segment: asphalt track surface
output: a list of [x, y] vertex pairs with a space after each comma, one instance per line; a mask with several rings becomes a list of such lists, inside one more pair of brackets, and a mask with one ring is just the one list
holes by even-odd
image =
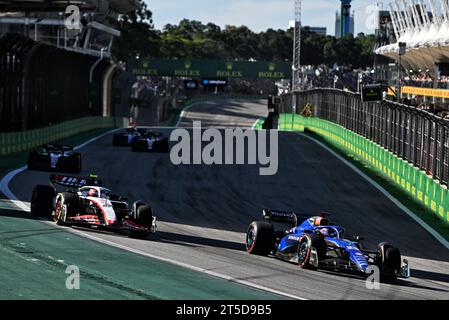
[[[279, 133], [279, 172], [273, 176], [259, 176], [258, 166], [250, 165], [216, 166], [196, 165], [172, 166], [168, 154], [132, 153], [128, 148], [113, 148], [111, 144], [112, 136], [106, 136], [82, 149], [84, 171], [99, 173], [105, 185], [133, 200], [142, 199], [153, 205], [159, 220], [158, 233], [145, 240], [138, 240], [119, 235], [88, 230], [82, 233], [136, 250], [226, 275], [233, 279], [245, 281], [305, 299], [449, 299], [449, 251], [368, 182], [326, 150], [298, 133]], [[301, 270], [298, 266], [271, 258], [250, 255], [244, 251], [245, 232], [250, 221], [261, 218], [261, 208], [273, 208], [311, 214], [321, 211], [332, 213], [332, 221], [346, 227], [348, 233], [366, 237], [365, 248], [375, 248], [380, 241], [387, 241], [400, 248], [403, 256], [409, 259], [413, 277], [393, 284], [382, 284], [379, 290], [367, 289], [365, 281], [359, 278], [330, 272]], [[203, 121], [203, 126], [218, 124], [222, 126], [240, 124], [249, 127], [266, 109], [265, 105], [236, 101], [230, 102], [197, 104], [182, 116], [194, 115]], [[20, 200], [29, 201], [33, 186], [47, 183], [48, 173], [25, 171], [14, 178], [10, 185], [12, 191]], [[186, 125], [193, 119], [181, 119], [181, 125]], [[229, 117], [221, 117], [224, 112]], [[211, 116], [216, 111], [217, 117]]]

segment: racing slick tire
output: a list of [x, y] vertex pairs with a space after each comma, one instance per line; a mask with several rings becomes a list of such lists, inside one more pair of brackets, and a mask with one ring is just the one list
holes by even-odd
[[380, 265], [381, 273], [381, 280], [385, 282], [391, 282], [396, 280], [399, 271], [401, 267], [401, 254], [399, 249], [393, 246], [386, 242], [384, 242], [379, 244]]
[[311, 254], [313, 247], [317, 251], [318, 261], [326, 254], [326, 246], [323, 235], [316, 235], [306, 235], [301, 238], [299, 242], [298, 249], [298, 265], [303, 269], [309, 269], [313, 270], [317, 268], [312, 265], [310, 260], [311, 258]]
[[150, 232], [149, 230], [151, 229], [153, 222], [153, 211], [150, 205], [147, 205], [143, 203], [138, 203], [141, 201], [138, 201], [133, 204], [133, 208], [136, 203], [137, 203], [137, 209], [134, 211], [133, 209], [133, 218], [136, 223], [144, 227], [148, 228], [148, 231], [132, 231], [131, 233], [131, 237], [139, 238], [143, 238], [147, 237]]
[[31, 201], [31, 213], [33, 217], [51, 218], [53, 212], [54, 206], [54, 201], [56, 194], [54, 188], [50, 186], [38, 185], [33, 189]]
[[132, 206], [132, 211], [133, 217], [134, 219], [137, 215], [137, 211], [139, 207], [146, 204], [146, 203], [140, 200], [136, 201], [135, 201]]
[[139, 205], [135, 213], [135, 221], [141, 225], [146, 227], [151, 228], [153, 219], [153, 211], [150, 205]]
[[[55, 222], [59, 225], [69, 226], [69, 224], [65, 222], [67, 216], [75, 215], [79, 210], [79, 199], [78, 195], [73, 193], [67, 192], [63, 192], [57, 196], [55, 207], [55, 211], [54, 218]], [[66, 206], [66, 210], [67, 211], [63, 212], [63, 206]]]
[[253, 254], [266, 256], [269, 255], [274, 248], [274, 228], [272, 224], [266, 221], [255, 221], [250, 224], [247, 232], [246, 239], [246, 249], [248, 253]]

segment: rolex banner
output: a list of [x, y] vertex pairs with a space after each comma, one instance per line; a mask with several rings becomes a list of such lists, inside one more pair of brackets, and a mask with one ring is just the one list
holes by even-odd
[[289, 79], [291, 76], [291, 63], [287, 62], [267, 62], [235, 61], [213, 60], [176, 60], [154, 59], [132, 59], [128, 61], [128, 71], [137, 76], [159, 76], [182, 77], [215, 78], [235, 78], [268, 79]]

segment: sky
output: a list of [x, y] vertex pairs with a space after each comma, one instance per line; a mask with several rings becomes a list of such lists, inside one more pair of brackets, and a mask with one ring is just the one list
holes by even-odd
[[[222, 27], [226, 25], [245, 25], [256, 32], [264, 31], [269, 28], [278, 29], [287, 29], [290, 21], [294, 20], [294, 0], [224, 0], [220, 1], [214, 0], [145, 0], [153, 14], [156, 29], [160, 29], [168, 23], [177, 24], [181, 19], [198, 20], [204, 23], [212, 22]], [[302, 0], [302, 26], [326, 27], [329, 35], [335, 35], [335, 14], [340, 5], [340, 0]], [[355, 32], [374, 33], [373, 5], [377, 2], [373, 0], [353, 0], [352, 8], [355, 12]], [[387, 7], [388, 2], [384, 2], [382, 6]]]

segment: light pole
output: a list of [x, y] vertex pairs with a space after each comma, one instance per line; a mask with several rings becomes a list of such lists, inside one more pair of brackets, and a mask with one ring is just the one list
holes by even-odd
[[92, 104], [93, 106], [92, 97], [92, 93], [93, 87], [92, 89], [93, 75], [94, 71], [97, 66], [103, 59], [105, 50], [109, 48], [105, 47], [100, 50], [100, 56], [98, 60], [91, 66], [89, 76], [89, 97], [88, 95], [89, 101], [89, 112], [92, 112]]
[[38, 23], [40, 23], [43, 19], [41, 18], [39, 18], [35, 20], [34, 27], [35, 31], [34, 29], [34, 41], [37, 42], [38, 33], [37, 28]]
[[402, 57], [406, 52], [406, 43], [404, 42], [399, 42], [398, 60], [398, 64], [397, 68], [398, 76], [396, 92], [396, 97], [398, 102], [400, 102], [402, 99], [402, 95], [401, 91], [402, 85], [401, 73]]

